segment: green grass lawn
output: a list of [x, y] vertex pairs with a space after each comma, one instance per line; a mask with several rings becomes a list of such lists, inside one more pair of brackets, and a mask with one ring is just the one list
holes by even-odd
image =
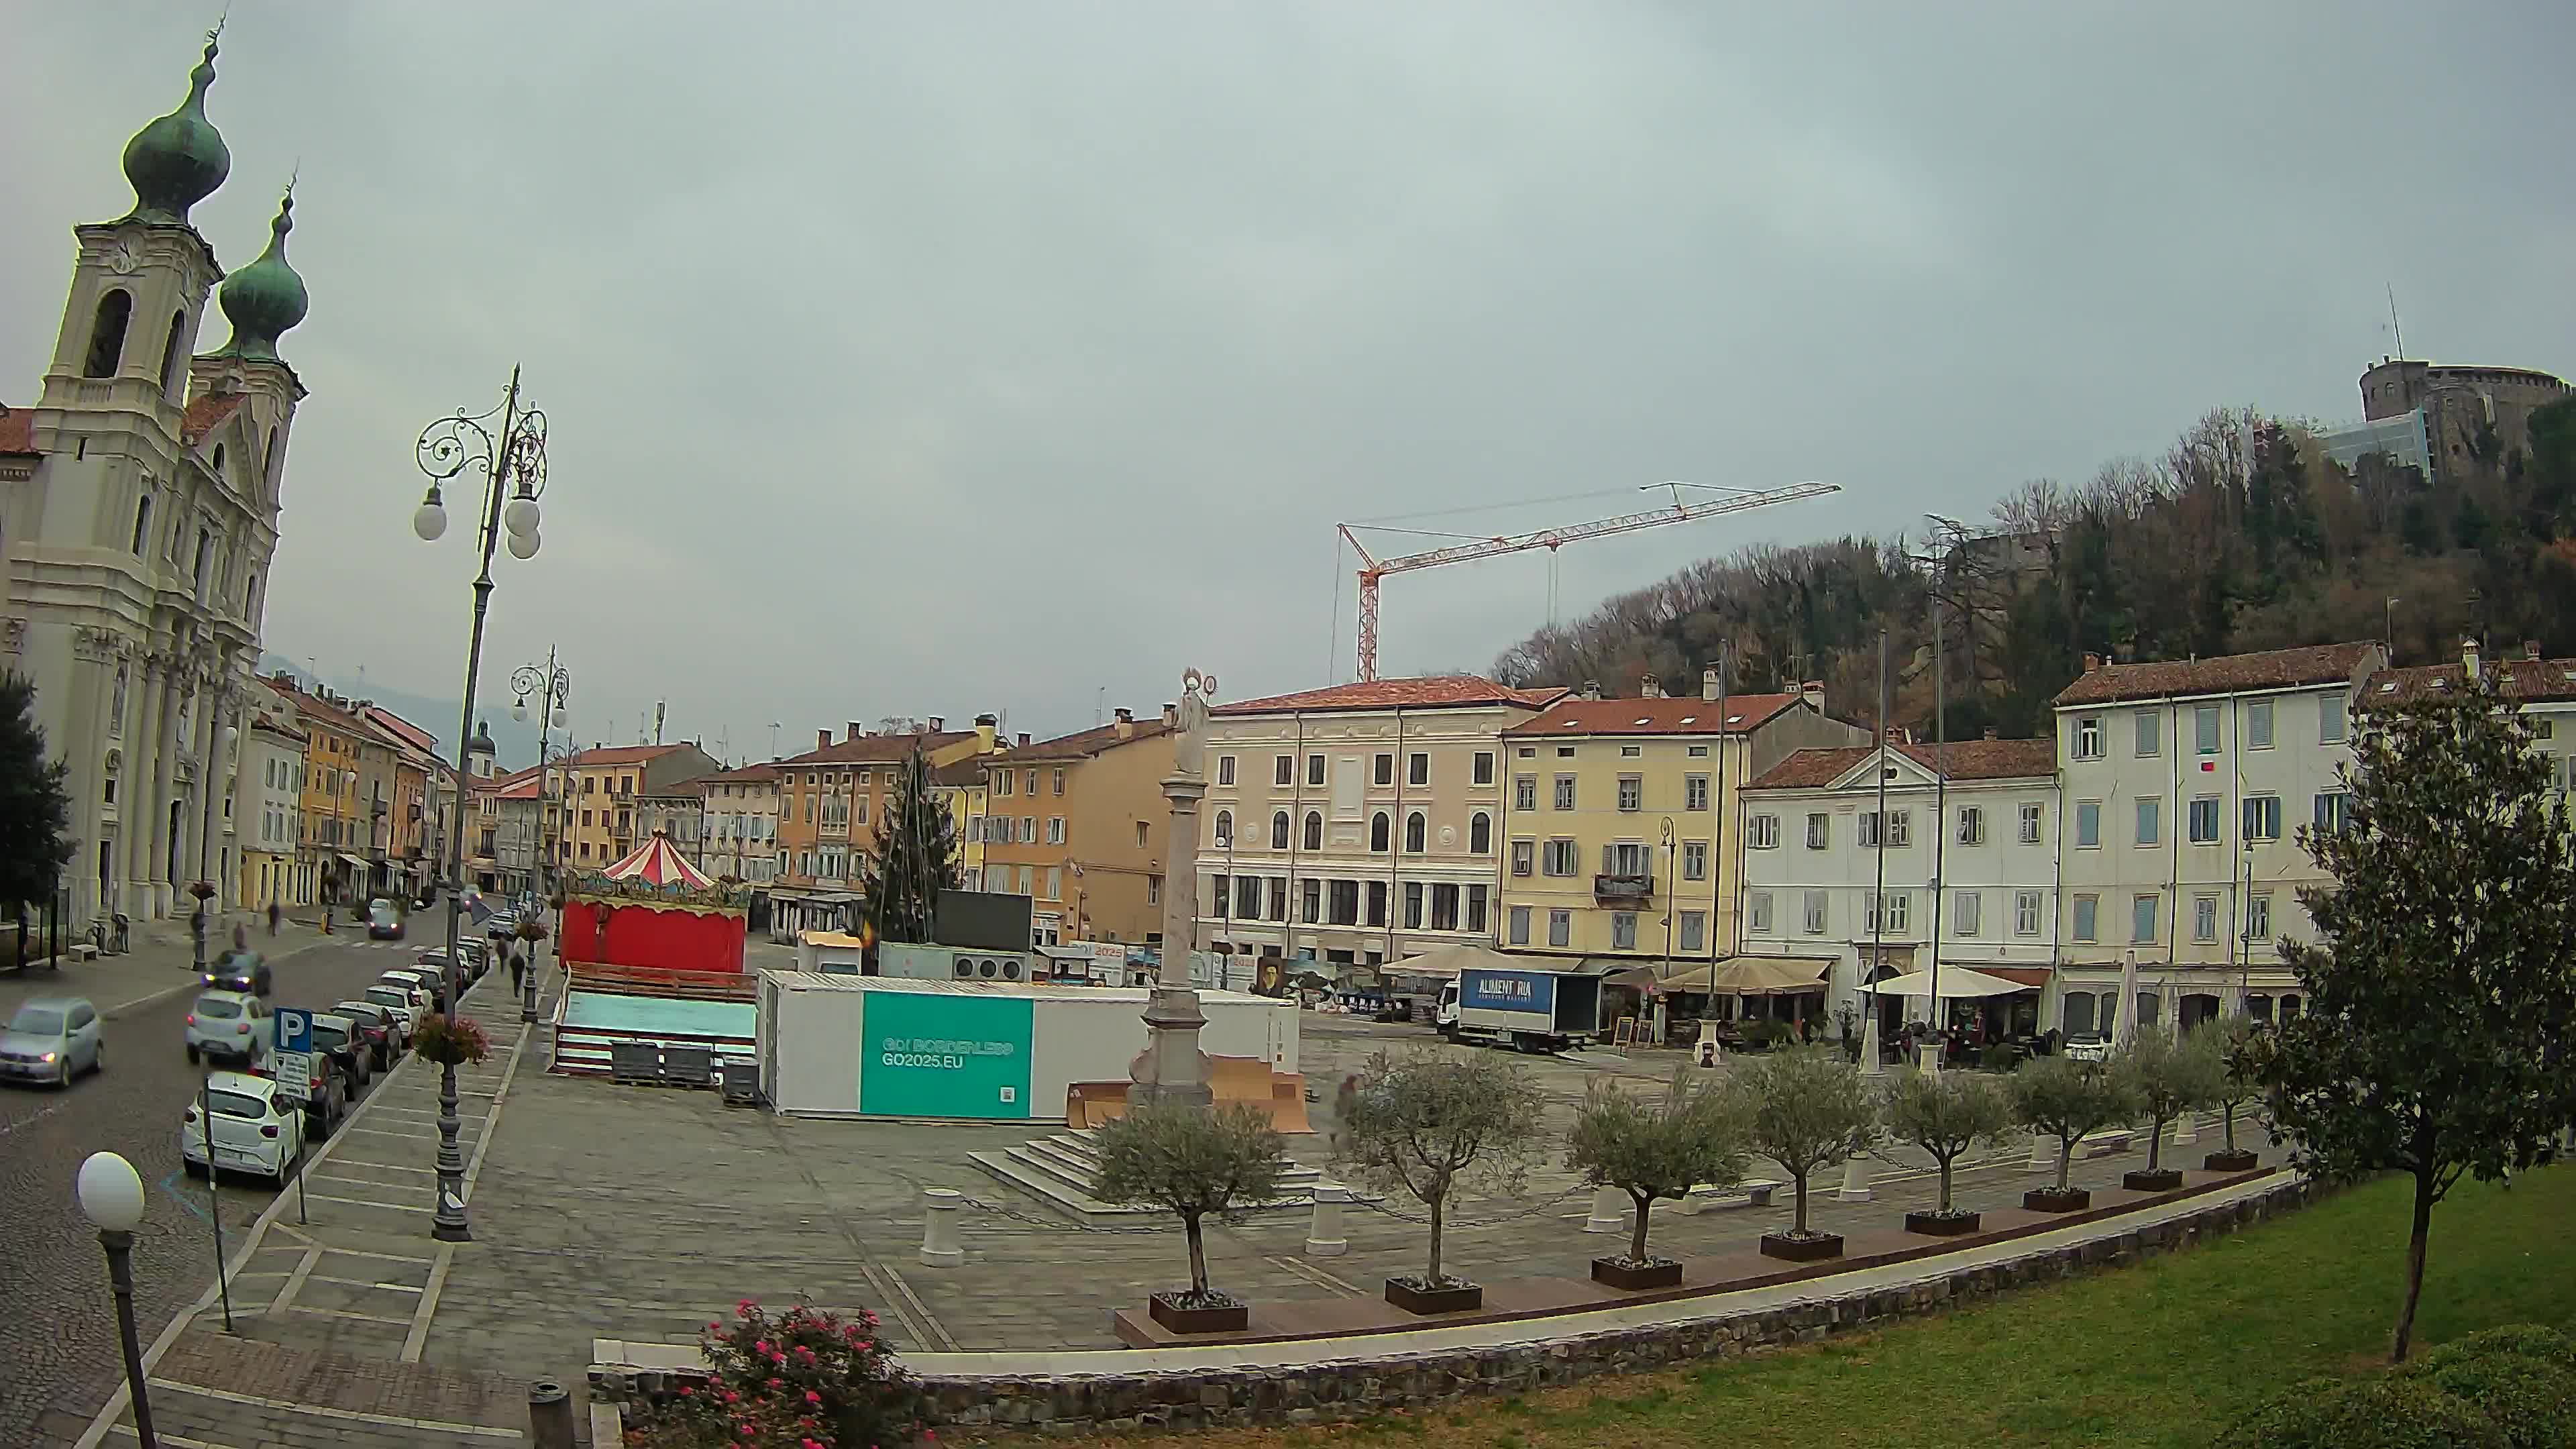
[[[2115, 1445], [2147, 1449], [2204, 1445], [2243, 1406], [2313, 1374], [2372, 1372], [2385, 1357], [2402, 1282], [2410, 1182], [2388, 1180], [2333, 1196], [2285, 1219], [2190, 1250], [1945, 1315], [1821, 1345], [1647, 1376], [1604, 1379], [1546, 1394], [1328, 1428], [1224, 1432], [1192, 1438], [1193, 1446], [1331, 1446], [1404, 1443], [1501, 1449], [1748, 1444], [1777, 1449]], [[2415, 1351], [2500, 1323], [2576, 1324], [2576, 1165], [2527, 1174], [2510, 1190], [2464, 1181], [2435, 1213]]]

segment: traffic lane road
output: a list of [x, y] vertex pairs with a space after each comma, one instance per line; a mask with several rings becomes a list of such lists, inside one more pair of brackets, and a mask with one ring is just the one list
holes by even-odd
[[[213, 1279], [215, 1218], [219, 1215], [228, 1246], [276, 1193], [266, 1185], [228, 1175], [210, 1205], [206, 1183], [183, 1174], [177, 1138], [181, 1114], [202, 1077], [184, 1058], [184, 1022], [196, 992], [185, 991], [137, 1006], [105, 1024], [105, 1068], [69, 1088], [0, 1088], [0, 1220], [9, 1248], [0, 1254], [0, 1446], [52, 1442], [39, 1427], [50, 1415], [76, 1432], [120, 1380], [122, 1369], [102, 1251], [74, 1199], [72, 1187], [79, 1163], [95, 1150], [114, 1150], [133, 1162], [146, 1187], [147, 1216], [135, 1236], [133, 1260], [139, 1333], [146, 1344]], [[386, 968], [410, 962], [417, 946], [322, 945], [275, 964], [275, 1003], [322, 1008], [361, 989]]]

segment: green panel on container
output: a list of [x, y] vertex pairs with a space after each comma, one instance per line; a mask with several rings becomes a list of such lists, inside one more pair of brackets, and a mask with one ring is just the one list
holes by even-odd
[[866, 1046], [860, 1073], [860, 1111], [875, 1115], [1018, 1120], [1029, 1118], [1033, 1002], [1028, 998], [897, 991], [869, 991], [863, 1017]]

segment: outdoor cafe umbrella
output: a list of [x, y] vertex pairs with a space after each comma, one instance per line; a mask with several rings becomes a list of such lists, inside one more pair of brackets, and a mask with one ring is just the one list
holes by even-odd
[[2116, 1003], [2112, 1038], [2115, 1049], [2127, 1045], [2136, 1013], [2137, 977], [2136, 951], [2124, 951], [2119, 999]]

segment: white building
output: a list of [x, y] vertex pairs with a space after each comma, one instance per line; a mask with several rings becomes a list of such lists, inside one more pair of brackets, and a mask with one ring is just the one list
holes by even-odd
[[703, 789], [704, 830], [701, 850], [691, 858], [701, 869], [756, 885], [767, 885], [778, 874], [779, 770], [770, 764], [755, 764], [699, 778], [691, 787]]
[[[1990, 1033], [2038, 1030], [2056, 951], [2057, 789], [2052, 741], [1983, 739], [1939, 745], [1909, 743], [1797, 751], [1753, 781], [1740, 795], [1745, 861], [1742, 957], [1783, 962], [1824, 975], [1828, 1013], [1867, 1010], [1869, 983], [1932, 968], [1965, 968], [2020, 983], [2027, 992], [1981, 999]], [[1878, 997], [1883, 1032], [1911, 1019], [1928, 1020], [1929, 998]]]
[[302, 794], [304, 783], [304, 736], [282, 709], [257, 712], [240, 740], [240, 787], [236, 790], [234, 831], [241, 854], [240, 905], [258, 911], [273, 903], [289, 908], [309, 904], [312, 898], [296, 863], [296, 846], [302, 835]]
[[[277, 350], [278, 338], [306, 315], [306, 289], [284, 258], [292, 199], [279, 207], [267, 252], [228, 277], [187, 213], [229, 174], [230, 156], [204, 111], [216, 48], [210, 41], [182, 105], [139, 131], [122, 154], [136, 204], [123, 218], [74, 228], [78, 246], [68, 299], [35, 406], [0, 410], [0, 537], [5, 539], [8, 605], [0, 646], [36, 686], [38, 723], [67, 768], [73, 860], [63, 879], [75, 921], [115, 910], [143, 918], [187, 909], [184, 886], [201, 877], [218, 883], [217, 906], [229, 904], [239, 880], [217, 800], [229, 794], [245, 685], [256, 660], [289, 431], [305, 389]], [[218, 351], [194, 351], [216, 280], [232, 336]]]
[[2115, 665], [2087, 655], [2085, 672], [2054, 700], [2065, 823], [2060, 839], [2062, 1000], [2055, 1023], [2071, 1034], [2105, 1030], [2114, 1017], [2124, 957], [2134, 953], [2138, 968], [2138, 1020], [2158, 1020], [2170, 991], [2186, 1024], [2244, 1006], [2259, 1019], [2296, 1008], [2297, 985], [2281, 961], [2276, 942], [2311, 934], [2296, 892], [2327, 882], [2295, 839], [2298, 825], [2339, 821], [2344, 799], [2336, 769], [2349, 761], [2352, 715], [2369, 679], [2388, 663], [2378, 643], [2346, 643], [2186, 661]]
[[1393, 961], [1463, 942], [1493, 943], [1500, 920], [1502, 771], [1500, 733], [1563, 695], [1563, 690], [1520, 691], [1472, 675], [1360, 682], [1219, 706], [1211, 713], [1206, 748], [1210, 785], [1200, 810], [1198, 935], [1213, 951], [1365, 965]]

